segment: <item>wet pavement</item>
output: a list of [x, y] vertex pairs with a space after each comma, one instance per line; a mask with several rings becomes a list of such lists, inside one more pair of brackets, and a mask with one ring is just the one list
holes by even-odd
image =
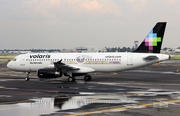
[[153, 65], [133, 70], [126, 71], [122, 72], [104, 73], [92, 73], [93, 80], [90, 82], [84, 82], [82, 77], [78, 78], [76, 82], [67, 82], [67, 78], [65, 77], [54, 79], [42, 80], [37, 78], [35, 73], [31, 74], [32, 79], [29, 81], [24, 81], [25, 73], [11, 71], [6, 68], [4, 63], [0, 65], [0, 115], [27, 116], [64, 116], [62, 115], [71, 116], [80, 116], [78, 115], [93, 116], [109, 115], [116, 116], [157, 116], [162, 115], [167, 116], [171, 115], [175, 116], [179, 116], [180, 112], [179, 110], [180, 106], [180, 73], [176, 70], [178, 70], [180, 65], [177, 63], [167, 62], [169, 63], [163, 63], [159, 65]]

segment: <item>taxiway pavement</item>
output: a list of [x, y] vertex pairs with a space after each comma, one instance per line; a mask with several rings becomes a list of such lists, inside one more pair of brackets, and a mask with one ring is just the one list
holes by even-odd
[[30, 77], [32, 77], [30, 81], [24, 81], [25, 73], [11, 71], [6, 68], [6, 64], [0, 64], [0, 115], [35, 116], [35, 115], [50, 116], [60, 116], [64, 115], [73, 116], [77, 116], [81, 115], [90, 116], [112, 115], [117, 116], [135, 116], [139, 115], [148, 116], [157, 116], [162, 115], [167, 116], [171, 115], [175, 116], [179, 116], [180, 112], [179, 110], [180, 106], [180, 72], [179, 74], [180, 64], [178, 63], [168, 63], [170, 62], [157, 65], [146, 66], [146, 67], [136, 69], [122, 72], [102, 73], [92, 73], [92, 81], [88, 82], [84, 82], [82, 77], [77, 78], [77, 82], [68, 82], [66, 77], [58, 78], [54, 79], [42, 80], [37, 78], [35, 73], [31, 73]]

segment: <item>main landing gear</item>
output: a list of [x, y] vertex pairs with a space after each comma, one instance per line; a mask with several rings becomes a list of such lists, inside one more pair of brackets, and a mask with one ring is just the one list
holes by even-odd
[[[71, 82], [75, 82], [76, 80], [77, 79], [73, 76], [69, 76], [68, 81]], [[89, 75], [85, 75], [84, 77], [84, 81], [90, 81], [91, 80], [91, 76]]]
[[71, 82], [75, 82], [76, 78], [72, 76], [69, 76], [68, 81]]
[[85, 81], [90, 81], [91, 80], [91, 76], [89, 75], [85, 75], [84, 78]]
[[30, 72], [26, 72], [27, 76], [25, 79], [25, 81], [29, 81], [30, 80], [29, 76]]

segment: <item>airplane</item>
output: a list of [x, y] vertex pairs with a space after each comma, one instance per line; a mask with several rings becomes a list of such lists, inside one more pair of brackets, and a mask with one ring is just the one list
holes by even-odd
[[128, 52], [100, 53], [36, 53], [22, 54], [17, 56], [11, 61], [7, 64], [7, 67], [11, 70], [17, 71], [26, 72], [27, 75], [25, 79], [27, 81], [30, 79], [28, 75], [32, 72], [37, 72], [37, 76], [40, 78], [53, 78], [62, 77], [63, 75], [68, 77], [68, 81], [71, 82], [75, 82], [76, 80], [76, 76], [84, 76], [84, 80], [86, 81], [90, 81], [92, 76], [88, 74], [94, 72], [112, 72], [128, 70], [148, 65], [166, 60], [171, 59], [170, 55], [162, 54], [160, 54], [161, 47], [166, 26], [166, 22], [158, 22], [154, 27], [148, 34], [137, 49], [132, 52]]

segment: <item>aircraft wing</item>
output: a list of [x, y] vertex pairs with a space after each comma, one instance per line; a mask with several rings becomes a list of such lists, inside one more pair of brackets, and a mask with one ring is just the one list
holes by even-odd
[[54, 62], [54, 68], [55, 68], [62, 71], [64, 73], [68, 72], [81, 73], [87, 73], [96, 71], [92, 68], [88, 67], [78, 66], [66, 64], [61, 62], [63, 60], [61, 60], [57, 62]]
[[77, 67], [73, 66], [60, 62], [63, 60], [61, 60], [57, 62], [54, 62], [54, 67], [57, 69], [59, 69], [63, 71], [64, 72], [70, 70], [81, 70]]

